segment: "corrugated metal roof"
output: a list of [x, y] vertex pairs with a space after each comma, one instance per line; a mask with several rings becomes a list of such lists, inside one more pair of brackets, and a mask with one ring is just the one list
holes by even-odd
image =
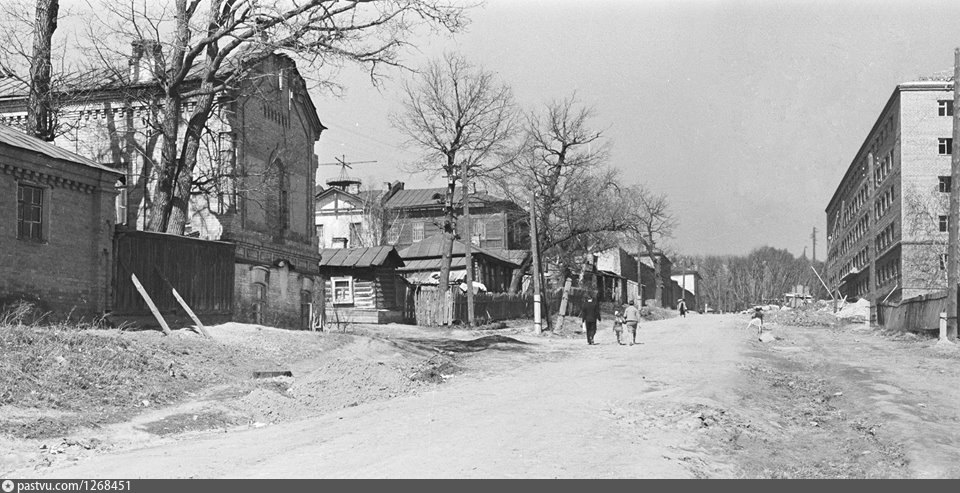
[[[406, 272], [424, 270], [439, 270], [441, 267], [441, 258], [434, 258], [432, 259], [421, 259], [405, 261], [404, 267], [398, 269], [398, 271]], [[455, 257], [451, 259], [451, 269], [464, 269], [466, 264], [465, 257]]]
[[79, 164], [120, 175], [123, 175], [122, 171], [103, 165], [84, 157], [61, 148], [53, 144], [27, 135], [13, 128], [4, 125], [0, 125], [0, 143], [25, 150], [39, 153], [51, 158], [62, 160]]
[[[442, 257], [443, 253], [443, 235], [439, 234], [424, 239], [419, 242], [413, 244], [399, 252], [400, 256], [405, 259], [410, 259]], [[471, 254], [480, 254], [488, 256], [503, 262], [519, 266], [519, 263], [513, 261], [489, 250], [475, 246], [471, 246]], [[465, 245], [462, 241], [454, 239], [453, 244], [453, 248], [452, 255], [462, 257], [466, 254]]]
[[320, 267], [355, 267], [360, 268], [382, 266], [390, 262], [397, 266], [405, 266], [404, 262], [392, 246], [379, 246], [375, 247], [356, 248], [336, 249], [324, 249], [320, 251], [321, 256]]
[[[407, 208], [430, 207], [439, 207], [443, 205], [447, 188], [441, 188], [415, 189], [403, 189], [396, 192], [384, 205], [388, 208]], [[503, 202], [504, 200], [484, 192], [478, 192], [469, 194], [471, 207], [479, 207], [490, 203]], [[454, 194], [454, 204], [458, 206], [462, 203], [462, 188], [456, 187]]]

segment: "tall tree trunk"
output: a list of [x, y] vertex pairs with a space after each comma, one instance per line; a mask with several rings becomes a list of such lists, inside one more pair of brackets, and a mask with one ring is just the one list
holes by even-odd
[[449, 289], [449, 282], [454, 238], [456, 233], [455, 228], [455, 213], [453, 204], [455, 188], [455, 168], [452, 166], [453, 158], [449, 157], [447, 162], [452, 164], [448, 167], [448, 185], [445, 198], [443, 231], [444, 239], [442, 252], [440, 278], [439, 280], [441, 292], [446, 293]]
[[527, 256], [521, 263], [519, 268], [513, 270], [511, 281], [508, 292], [510, 294], [516, 294], [520, 292], [523, 277], [532, 264], [532, 260], [530, 256]]
[[[176, 0], [176, 31], [166, 69], [166, 76], [163, 81], [165, 92], [162, 111], [162, 127], [163, 141], [161, 148], [161, 159], [158, 180], [155, 186], [146, 229], [166, 233], [175, 198], [175, 190], [183, 165], [177, 150], [182, 104], [181, 88], [180, 83], [174, 80], [183, 67], [185, 54], [191, 36], [187, 0]], [[155, 56], [152, 52], [144, 53], [144, 56]]]
[[56, 30], [59, 6], [59, 0], [37, 0], [33, 48], [33, 54], [30, 66], [30, 90], [27, 105], [27, 125], [26, 130], [28, 134], [46, 141], [54, 141], [54, 135], [51, 86], [51, 42], [53, 34]]

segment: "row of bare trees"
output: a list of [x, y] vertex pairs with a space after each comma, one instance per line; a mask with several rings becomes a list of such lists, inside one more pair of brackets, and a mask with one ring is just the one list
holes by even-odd
[[759, 304], [782, 300], [785, 293], [793, 293], [797, 285], [805, 286], [813, 297], [819, 299], [831, 298], [818, 279], [811, 266], [823, 275], [823, 262], [813, 262], [805, 256], [794, 257], [788, 250], [766, 246], [755, 249], [745, 256], [724, 255], [692, 256], [682, 256], [675, 259], [675, 269], [696, 269], [703, 278], [697, 289], [702, 302], [717, 310], [728, 311], [737, 311]]
[[[515, 203], [536, 208], [538, 241], [544, 257], [560, 266], [568, 273], [579, 270], [585, 255], [627, 242], [653, 255], [671, 235], [675, 224], [665, 197], [636, 184], [628, 184], [619, 169], [609, 165], [611, 144], [593, 122], [594, 110], [580, 102], [575, 94], [546, 102], [540, 107], [521, 109], [508, 85], [497, 79], [495, 74], [455, 54], [449, 53], [433, 61], [404, 84], [404, 109], [392, 116], [393, 125], [407, 136], [409, 145], [421, 151], [421, 159], [413, 164], [413, 170], [442, 175], [447, 181], [443, 230], [446, 237], [440, 286], [448, 288], [450, 258], [457, 229], [456, 185], [464, 177], [484, 183]], [[513, 278], [511, 291], [517, 291], [526, 265]], [[523, 216], [511, 219], [524, 221]]]

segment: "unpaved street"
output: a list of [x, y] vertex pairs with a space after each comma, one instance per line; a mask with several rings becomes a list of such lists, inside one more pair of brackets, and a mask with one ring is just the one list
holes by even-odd
[[[643, 346], [617, 346], [607, 323], [601, 324], [597, 346], [588, 346], [581, 338], [511, 334], [487, 337], [487, 344], [460, 362], [466, 369], [426, 392], [339, 409], [315, 418], [229, 432], [211, 432], [86, 458], [69, 467], [60, 466], [21, 473], [45, 477], [208, 477], [529, 478], [852, 477], [960, 477], [960, 359], [956, 350], [938, 348], [933, 340], [883, 336], [866, 327], [806, 328], [773, 326], [777, 341], [762, 345], [744, 328], [747, 318], [737, 315], [696, 315], [642, 324], [640, 336]], [[387, 328], [381, 337], [410, 338]], [[467, 333], [443, 336], [464, 339], [477, 338]]]

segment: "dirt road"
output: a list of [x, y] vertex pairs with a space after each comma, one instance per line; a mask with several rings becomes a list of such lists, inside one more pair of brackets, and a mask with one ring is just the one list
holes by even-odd
[[[588, 346], [583, 339], [515, 334], [487, 337], [474, 355], [459, 361], [466, 369], [426, 392], [344, 408], [318, 417], [261, 427], [170, 439], [147, 446], [98, 455], [69, 466], [23, 472], [33, 477], [210, 477], [525, 478], [854, 477], [960, 477], [960, 357], [956, 349], [942, 349], [929, 340], [894, 339], [865, 328], [845, 329], [773, 327], [778, 340], [762, 345], [744, 328], [747, 318], [735, 315], [695, 316], [643, 323], [637, 347], [617, 346], [607, 325], [601, 325], [597, 346]], [[444, 334], [454, 343], [477, 338], [475, 334]]]

